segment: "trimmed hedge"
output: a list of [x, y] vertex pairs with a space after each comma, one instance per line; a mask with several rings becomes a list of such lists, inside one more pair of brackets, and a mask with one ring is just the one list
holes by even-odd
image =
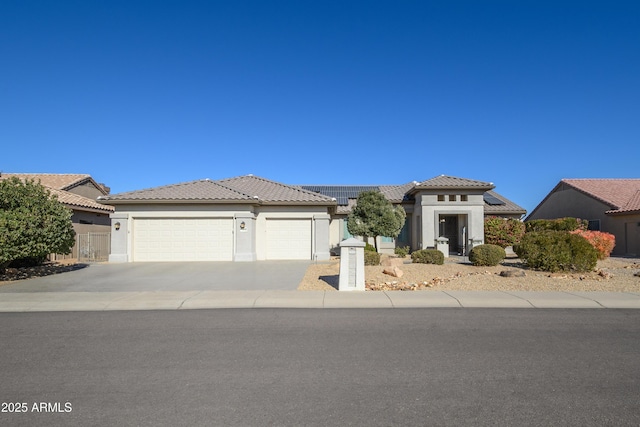
[[563, 271], [572, 272], [583, 272], [592, 271], [596, 266], [598, 254], [596, 250], [584, 237], [564, 231], [545, 231], [541, 232], [527, 232], [519, 244], [514, 246], [514, 251], [530, 268], [553, 272]]
[[380, 265], [380, 254], [374, 251], [366, 250], [364, 252], [364, 264], [367, 266], [375, 266]]
[[365, 252], [377, 252], [375, 246], [372, 245], [368, 243], [365, 243], [365, 249], [364, 247]]
[[492, 244], [484, 244], [473, 247], [469, 254], [469, 261], [475, 266], [497, 266], [506, 256], [506, 251], [500, 246]]
[[440, 265], [444, 264], [444, 255], [441, 251], [434, 249], [424, 249], [422, 250], [415, 251], [411, 254], [412, 262], [414, 263], [435, 264]]
[[551, 219], [545, 219], [533, 220], [525, 222], [526, 232], [559, 231], [563, 231], [586, 230], [588, 226], [588, 221], [571, 217], [565, 217], [567, 218]]

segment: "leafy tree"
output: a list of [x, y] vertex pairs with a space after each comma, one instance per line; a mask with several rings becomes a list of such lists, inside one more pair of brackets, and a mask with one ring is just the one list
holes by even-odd
[[32, 180], [22, 181], [15, 177], [0, 181], [0, 270], [4, 269], [10, 263], [15, 260], [29, 258], [44, 260], [48, 253], [70, 253], [75, 241], [75, 232], [72, 226], [71, 219], [72, 212], [58, 201], [46, 188]]
[[375, 249], [377, 253], [377, 236], [397, 237], [402, 229], [404, 225], [406, 214], [404, 210], [401, 206], [394, 206], [387, 200], [383, 194], [376, 190], [362, 192], [357, 199], [357, 204], [349, 215], [347, 221], [347, 229], [352, 235], [361, 236], [366, 239], [370, 237], [374, 238]]
[[525, 224], [520, 220], [512, 218], [507, 219], [494, 216], [485, 218], [484, 232], [485, 234], [485, 243], [490, 244], [497, 245], [504, 248], [518, 244], [525, 233]]

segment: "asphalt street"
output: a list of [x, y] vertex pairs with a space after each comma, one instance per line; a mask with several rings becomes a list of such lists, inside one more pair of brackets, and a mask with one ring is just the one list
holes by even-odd
[[218, 310], [0, 313], [0, 361], [1, 426], [125, 425], [174, 426], [216, 425], [367, 426], [413, 425], [536, 426], [636, 426], [640, 424], [640, 310], [531, 309], [246, 309]]

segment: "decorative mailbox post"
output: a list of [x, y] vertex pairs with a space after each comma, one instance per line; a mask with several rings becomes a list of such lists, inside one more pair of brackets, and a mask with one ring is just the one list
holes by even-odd
[[364, 251], [365, 243], [355, 238], [349, 238], [340, 243], [340, 263], [339, 286], [339, 291], [365, 291], [364, 264]]
[[449, 239], [443, 236], [436, 238], [436, 248], [444, 254], [444, 257], [449, 257]]

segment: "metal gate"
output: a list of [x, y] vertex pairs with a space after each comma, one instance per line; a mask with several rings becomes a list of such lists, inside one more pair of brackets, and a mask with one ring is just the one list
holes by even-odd
[[85, 234], [78, 234], [77, 237], [78, 261], [91, 262], [95, 262], [108, 261], [111, 240], [110, 233], [87, 233]]

